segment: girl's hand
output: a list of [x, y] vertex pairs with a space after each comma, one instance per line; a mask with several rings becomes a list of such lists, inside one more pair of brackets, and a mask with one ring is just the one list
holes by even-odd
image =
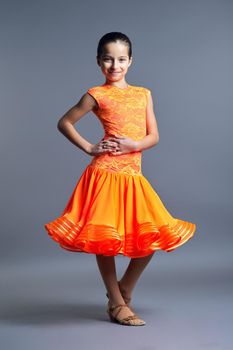
[[115, 135], [110, 137], [109, 137], [107, 141], [112, 142], [116, 142], [117, 146], [113, 149], [109, 151], [113, 155], [119, 155], [134, 152], [136, 148], [136, 142], [133, 140], [127, 137]]
[[130, 138], [116, 135], [112, 136], [111, 135], [108, 139], [102, 140], [98, 143], [95, 145], [91, 147], [91, 151], [88, 153], [93, 156], [102, 154], [109, 153], [112, 155], [119, 155], [134, 152], [136, 148], [136, 142]]
[[107, 139], [103, 140], [102, 140], [96, 144], [91, 147], [91, 151], [90, 149], [89, 155], [94, 156], [103, 154], [108, 153], [112, 151], [116, 151], [120, 149], [119, 148], [118, 145], [116, 141], [112, 141], [108, 139], [106, 140]]

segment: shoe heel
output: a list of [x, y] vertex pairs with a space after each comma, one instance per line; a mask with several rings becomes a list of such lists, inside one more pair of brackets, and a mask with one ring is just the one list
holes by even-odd
[[108, 315], [110, 319], [112, 322], [116, 322], [116, 320], [114, 316], [113, 316], [109, 310], [107, 310]]

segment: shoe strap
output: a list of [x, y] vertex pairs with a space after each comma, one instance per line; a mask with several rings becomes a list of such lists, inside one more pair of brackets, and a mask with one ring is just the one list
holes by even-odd
[[[128, 316], [122, 319], [121, 321], [124, 321], [122, 322], [126, 321], [126, 322], [131, 320], [140, 319], [136, 313], [133, 313], [133, 315]], [[110, 311], [112, 311], [119, 307], [129, 307], [125, 304], [119, 304], [115, 306], [109, 308]], [[114, 317], [117, 318], [118, 315], [120, 311], [120, 309]]]
[[[124, 304], [117, 304], [119, 305], [111, 306], [109, 309], [111, 312], [120, 307], [120, 308], [124, 307], [128, 307], [128, 305]], [[118, 317], [116, 316], [120, 313], [118, 312], [121, 312], [121, 309], [120, 309], [114, 317]]]
[[129, 307], [125, 304], [118, 304], [118, 305], [110, 307], [109, 310], [112, 311], [119, 307]]

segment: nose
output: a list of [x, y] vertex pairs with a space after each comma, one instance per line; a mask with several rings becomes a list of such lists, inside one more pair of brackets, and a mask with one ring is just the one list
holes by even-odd
[[117, 68], [118, 66], [118, 62], [113, 60], [111, 66], [113, 68]]

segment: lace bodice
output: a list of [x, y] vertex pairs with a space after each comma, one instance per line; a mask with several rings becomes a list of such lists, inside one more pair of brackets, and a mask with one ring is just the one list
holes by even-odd
[[[104, 140], [111, 136], [116, 135], [125, 136], [133, 139], [134, 140], [139, 140], [146, 136], [146, 108], [149, 95], [151, 93], [149, 89], [143, 87], [130, 85], [126, 88], [121, 88], [107, 84], [104, 84], [100, 86], [94, 86], [86, 91], [97, 101], [98, 107], [93, 109], [93, 113], [97, 116], [103, 126], [105, 133], [103, 138]], [[134, 175], [141, 174], [141, 151], [140, 151], [119, 155], [106, 154], [98, 156], [94, 156], [90, 164], [91, 166], [95, 166], [109, 171]]]

